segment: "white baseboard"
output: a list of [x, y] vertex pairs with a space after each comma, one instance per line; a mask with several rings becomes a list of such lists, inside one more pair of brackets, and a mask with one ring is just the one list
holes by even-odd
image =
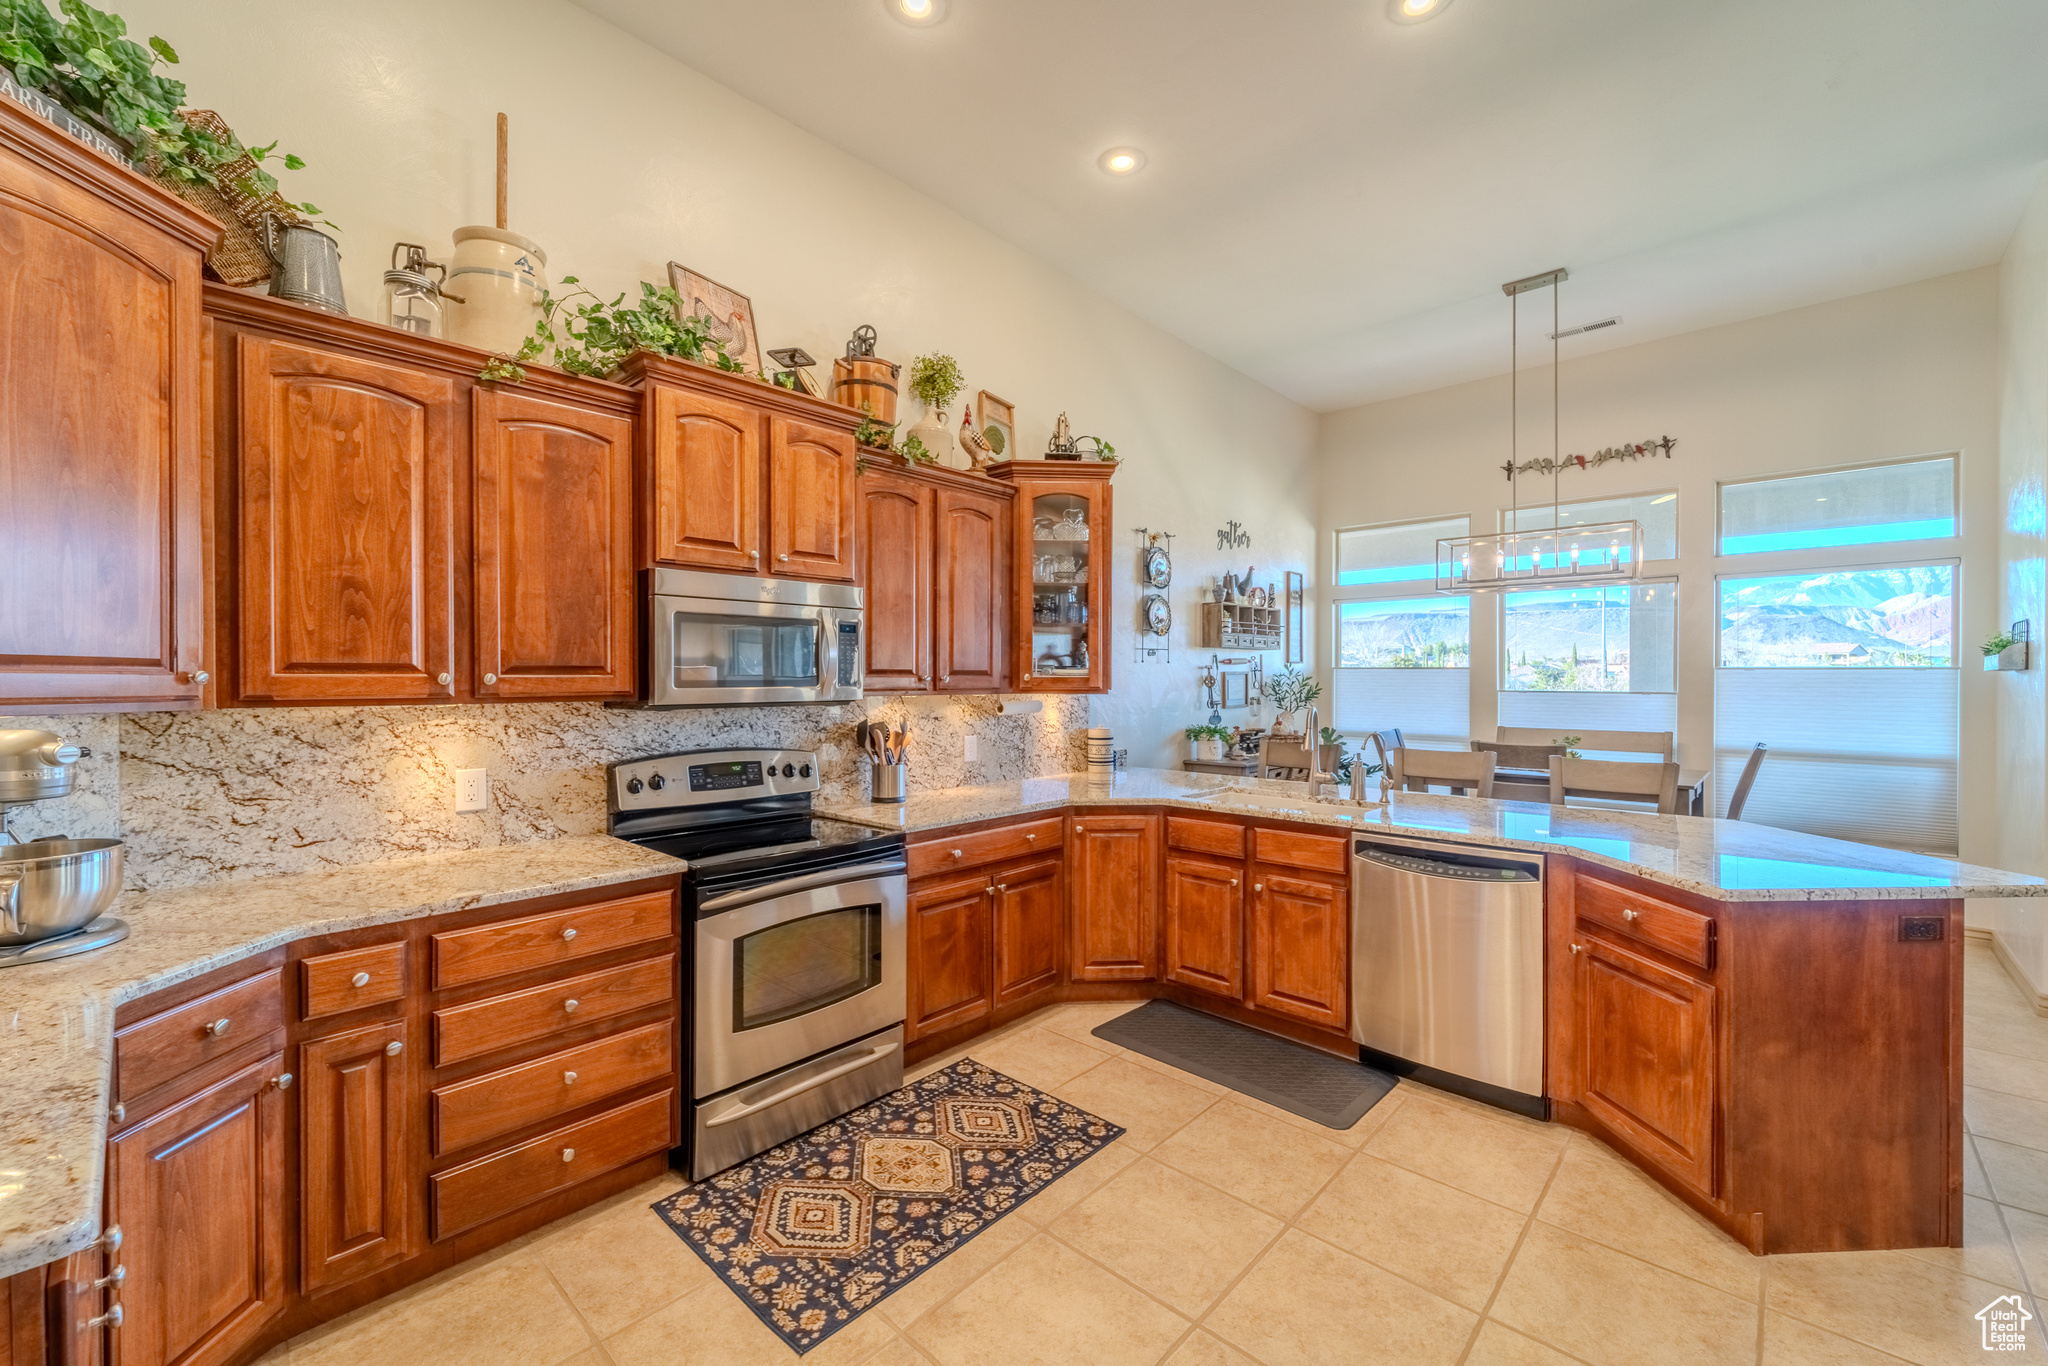
[[2024, 971], [2010, 953], [1994, 930], [1972, 927], [1965, 930], [1965, 939], [1980, 938], [1987, 939], [2000, 964], [2024, 1000], [2029, 1003], [2037, 1015], [2048, 1017], [2048, 994], [2037, 992]]

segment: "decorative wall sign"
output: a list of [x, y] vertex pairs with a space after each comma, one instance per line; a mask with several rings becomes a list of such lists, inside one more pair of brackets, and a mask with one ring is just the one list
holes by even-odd
[[1302, 663], [1304, 659], [1305, 640], [1304, 619], [1305, 606], [1304, 577], [1300, 572], [1288, 571], [1284, 575], [1284, 647], [1283, 662], [1290, 665]]
[[1252, 541], [1249, 533], [1243, 530], [1240, 523], [1233, 520], [1217, 531], [1217, 549], [1222, 550], [1242, 549], [1251, 547]]
[[1549, 476], [1570, 469], [1591, 469], [1612, 461], [1637, 460], [1660, 454], [1669, 459], [1677, 441], [1667, 435], [1650, 441], [1600, 449], [1591, 455], [1565, 455], [1561, 457], [1543, 457], [1516, 464], [1511, 460], [1502, 466], [1511, 482], [1519, 472]]
[[722, 342], [728, 354], [742, 363], [746, 374], [753, 374], [763, 369], [754, 316], [749, 298], [717, 283], [671, 260], [667, 265], [671, 284], [682, 298], [683, 316], [704, 316], [713, 320], [713, 339]]
[[976, 422], [983, 442], [996, 460], [1017, 459], [1016, 438], [1016, 421], [1013, 405], [985, 390], [980, 390], [976, 400]]

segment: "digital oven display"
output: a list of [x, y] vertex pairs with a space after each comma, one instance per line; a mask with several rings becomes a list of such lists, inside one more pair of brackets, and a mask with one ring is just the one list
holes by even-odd
[[691, 765], [688, 769], [689, 787], [692, 792], [715, 791], [757, 786], [763, 784], [763, 768], [758, 760], [715, 764]]

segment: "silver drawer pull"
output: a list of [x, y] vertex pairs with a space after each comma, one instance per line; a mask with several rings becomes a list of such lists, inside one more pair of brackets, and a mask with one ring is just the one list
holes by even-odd
[[484, 686], [494, 686], [498, 681], [497, 675], [493, 673], [486, 673], [483, 677]]
[[1027, 842], [1035, 842], [1038, 837], [1037, 833], [1027, 833], [1026, 836]]
[[218, 1038], [226, 1035], [230, 1032], [232, 1021], [227, 1017], [223, 1017], [205, 1026], [205, 1032], [208, 1036]]
[[390, 1056], [396, 1056], [402, 1052], [404, 1046], [402, 1041], [392, 1040], [385, 1045], [384, 1052]]
[[577, 1072], [571, 1070], [563, 1072], [563, 1081], [564, 1085], [573, 1085], [576, 1081], [578, 1077]]
[[125, 1281], [127, 1274], [124, 1265], [116, 1265], [109, 1274], [94, 1281], [92, 1288], [96, 1290], [119, 1285]]
[[1622, 914], [1624, 920], [1632, 922], [1640, 920], [1641, 916], [1640, 911], [1633, 909], [1623, 909]]
[[573, 1013], [578, 1009], [579, 1003], [578, 999], [571, 998], [566, 1000], [563, 1005], [563, 1009], [568, 1013]]
[[951, 851], [951, 857], [958, 859], [964, 856], [964, 851], [960, 849], [955, 849]]
[[125, 1318], [123, 1307], [117, 1304], [108, 1309], [106, 1313], [88, 1319], [86, 1324], [88, 1328], [106, 1327], [111, 1328], [120, 1328]]
[[561, 1150], [561, 1158], [564, 1163], [569, 1163], [573, 1161], [577, 1151], [572, 1147], [566, 1147]]
[[359, 988], [369, 985], [370, 975], [366, 972], [357, 972], [351, 979], [352, 986]]
[[110, 1253], [119, 1251], [125, 1238], [121, 1227], [117, 1224], [106, 1228], [100, 1238], [87, 1248], [98, 1247]]
[[577, 930], [572, 926], [563, 928], [560, 938], [565, 942], [572, 941], [577, 937]]
[[441, 672], [436, 677], [436, 683], [441, 686], [446, 686], [450, 684], [452, 680], [452, 675], [447, 672]]
[[1571, 943], [1569, 947], [1571, 953], [1576, 954], [1583, 952], [1583, 946], [1578, 943]]
[[289, 1089], [293, 1083], [293, 1074], [287, 1072], [273, 1078], [271, 1085], [280, 1091]]
[[126, 1113], [124, 1103], [117, 1102], [109, 1109], [109, 1117], [111, 1122], [117, 1125], [125, 1121]]
[[997, 883], [994, 888], [998, 892], [1005, 892], [1007, 889], [1007, 884]]
[[1234, 887], [1239, 885], [1239, 879], [1233, 877], [1229, 879], [1229, 885]]

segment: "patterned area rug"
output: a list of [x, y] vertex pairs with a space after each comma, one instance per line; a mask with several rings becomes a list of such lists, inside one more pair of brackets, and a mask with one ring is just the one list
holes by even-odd
[[653, 1208], [792, 1349], [808, 1351], [1125, 1133], [1115, 1125], [966, 1058], [751, 1160], [657, 1202]]

